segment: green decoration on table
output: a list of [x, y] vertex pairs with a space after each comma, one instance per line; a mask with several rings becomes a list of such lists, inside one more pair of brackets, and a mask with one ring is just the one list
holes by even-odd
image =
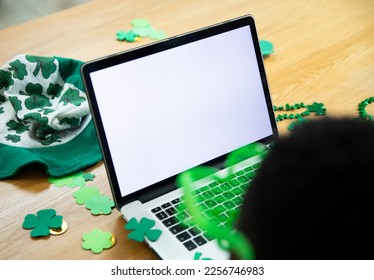
[[83, 234], [82, 237], [83, 242], [82, 244], [82, 248], [86, 250], [90, 250], [94, 253], [101, 253], [104, 249], [108, 249], [112, 247], [113, 243], [112, 238], [113, 238], [113, 234], [109, 232], [103, 232], [102, 230], [98, 229], [94, 229], [93, 231]]
[[85, 203], [87, 209], [91, 210], [92, 215], [98, 215], [103, 214], [107, 215], [111, 213], [112, 209], [115, 205], [114, 201], [112, 199], [105, 195], [96, 194], [92, 196], [91, 196], [89, 200]]
[[70, 188], [86, 186], [86, 181], [91, 180], [95, 177], [93, 174], [89, 173], [78, 172], [67, 176], [54, 178], [55, 177], [52, 177], [48, 178], [48, 182], [59, 188], [64, 186]]
[[91, 187], [81, 186], [77, 191], [73, 193], [73, 197], [76, 199], [76, 203], [80, 205], [83, 204], [84, 204], [90, 200], [93, 196], [99, 194], [99, 189], [96, 187]]
[[271, 55], [269, 54], [273, 53], [273, 44], [271, 42], [264, 40], [260, 40], [259, 42], [262, 55], [264, 56]]
[[155, 225], [155, 221], [144, 217], [142, 218], [141, 219], [139, 223], [136, 218], [131, 218], [128, 222], [124, 227], [124, 228], [128, 230], [132, 230], [133, 231], [128, 234], [128, 238], [134, 240], [138, 242], [143, 242], [146, 236], [150, 241], [156, 241], [160, 236], [162, 232], [161, 230], [157, 229], [153, 229], [151, 228]]
[[147, 19], [143, 18], [136, 18], [130, 21], [131, 25], [135, 28], [146, 28], [151, 26], [151, 22]]
[[117, 40], [122, 41], [132, 42], [136, 42], [140, 40], [140, 35], [136, 34], [133, 30], [125, 31], [121, 31], [123, 30], [116, 32], [117, 38]]
[[372, 121], [374, 120], [373, 115], [368, 113], [366, 109], [366, 107], [370, 104], [374, 102], [374, 97], [371, 97], [367, 98], [363, 101], [359, 103], [358, 107], [359, 117], [366, 120]]
[[25, 216], [22, 226], [25, 229], [32, 229], [30, 235], [33, 237], [39, 237], [46, 236], [50, 235], [50, 229], [61, 228], [63, 216], [56, 215], [56, 211], [53, 209], [45, 209], [38, 211], [36, 215], [32, 214], [29, 214]]
[[141, 37], [148, 37], [151, 31], [151, 29], [147, 27], [134, 27], [133, 30], [134, 33]]
[[199, 259], [204, 260], [213, 260], [210, 258], [201, 258], [202, 254], [201, 252], [196, 252], [194, 255], [194, 260], [201, 260]]
[[141, 40], [141, 38], [147, 37], [158, 40], [163, 39], [167, 37], [166, 33], [162, 30], [160, 30], [153, 28], [150, 21], [146, 19], [142, 18], [136, 18], [130, 22], [133, 27], [134, 28], [127, 31], [125, 31], [121, 30], [116, 33], [117, 37], [117, 40], [122, 41], [133, 42], [137, 42]]
[[83, 177], [85, 180], [86, 181], [93, 181], [93, 180], [96, 176], [95, 174], [88, 172], [89, 173], [85, 173], [84, 172]]
[[148, 35], [149, 38], [158, 40], [165, 39], [167, 37], [166, 33], [162, 30], [157, 30], [153, 28], [150, 28]]
[[312, 102], [314, 103], [310, 105], [308, 105], [306, 106], [308, 111], [311, 112], [313, 112], [317, 115], [325, 115], [326, 113], [326, 108], [325, 108], [323, 103]]
[[282, 121], [288, 119], [295, 119], [296, 121], [297, 122], [292, 122], [288, 128], [291, 131], [294, 127], [296, 125], [306, 121], [306, 117], [313, 113], [318, 116], [325, 115], [327, 110], [326, 109], [323, 103], [314, 102], [310, 105], [307, 105], [302, 102], [300, 103], [296, 103], [293, 105], [288, 104], [288, 103], [284, 106], [273, 106], [273, 110], [276, 112], [282, 112], [286, 111], [288, 112], [292, 112], [299, 109], [306, 109], [300, 113], [294, 113], [286, 114], [288, 113], [279, 114], [277, 115], [276, 119], [277, 123], [278, 121]]

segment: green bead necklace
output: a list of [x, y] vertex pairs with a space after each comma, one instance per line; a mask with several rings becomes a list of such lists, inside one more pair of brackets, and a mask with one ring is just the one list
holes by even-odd
[[288, 119], [296, 119], [296, 121], [291, 123], [287, 129], [292, 130], [294, 126], [298, 123], [305, 121], [309, 121], [305, 118], [308, 116], [312, 113], [316, 115], [325, 115], [326, 113], [326, 108], [325, 108], [323, 103], [320, 103], [314, 102], [310, 105], [306, 105], [302, 102], [300, 103], [296, 103], [293, 105], [288, 104], [288, 103], [284, 106], [273, 106], [273, 110], [276, 112], [291, 112], [298, 109], [305, 108], [305, 111], [304, 111], [300, 113], [292, 113], [288, 114], [286, 113], [280, 114], [276, 116], [276, 121], [282, 121]]
[[359, 117], [372, 121], [374, 120], [373, 115], [368, 113], [366, 110], [367, 105], [372, 104], [370, 103], [374, 102], [374, 97], [370, 97], [359, 103], [358, 108], [359, 113]]

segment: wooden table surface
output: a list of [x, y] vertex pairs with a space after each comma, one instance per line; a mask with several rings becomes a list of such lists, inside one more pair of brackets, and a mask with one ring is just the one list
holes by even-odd
[[[374, 95], [374, 2], [370, 0], [343, 1], [339, 0], [322, 1], [292, 0], [224, 0], [220, 1], [204, 0], [175, 1], [171, 0], [98, 0], [0, 31], [0, 66], [19, 54], [66, 57], [86, 61], [144, 44], [153, 41], [148, 38], [136, 43], [120, 42], [116, 40], [115, 31], [131, 29], [130, 21], [135, 18], [148, 18], [155, 28], [164, 30], [170, 36], [246, 14], [252, 14], [256, 20], [259, 38], [274, 43], [274, 53], [264, 59], [265, 66], [274, 105], [321, 102], [326, 106], [328, 116], [343, 115], [358, 116], [357, 107], [360, 102]], [[57, 188], [48, 183], [47, 176], [39, 166], [28, 167], [15, 177], [0, 181], [0, 259], [157, 259], [156, 255], [144, 244], [129, 240], [123, 227], [125, 223], [120, 213], [115, 208], [110, 215], [93, 216], [84, 206], [76, 204], [72, 194], [75, 190], [70, 188]], [[69, 224], [69, 230], [62, 235], [46, 238], [32, 239], [28, 230], [21, 229], [24, 216], [47, 208], [54, 208]], [[96, 228], [111, 232], [118, 238], [115, 246], [98, 254], [82, 249], [81, 235]], [[84, 171], [96, 174], [94, 181], [89, 181], [87, 186], [97, 186], [102, 194], [111, 195], [103, 162]], [[290, 121], [278, 122], [281, 135], [287, 133]], [[373, 115], [374, 108], [366, 108]]]

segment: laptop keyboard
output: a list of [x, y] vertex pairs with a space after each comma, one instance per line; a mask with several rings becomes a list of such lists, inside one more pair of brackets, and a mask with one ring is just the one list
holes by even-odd
[[[260, 165], [260, 162], [230, 175], [223, 182], [217, 181], [212, 182], [193, 191], [193, 195], [199, 206], [203, 209], [203, 213], [210, 221], [210, 222], [218, 227], [224, 227], [231, 228], [237, 217], [243, 200], [243, 196], [250, 181], [254, 178], [256, 170]], [[191, 225], [191, 218], [188, 212], [184, 207], [181, 197], [172, 200], [150, 210], [174, 235], [188, 250], [192, 250], [214, 239], [204, 232], [196, 225]]]

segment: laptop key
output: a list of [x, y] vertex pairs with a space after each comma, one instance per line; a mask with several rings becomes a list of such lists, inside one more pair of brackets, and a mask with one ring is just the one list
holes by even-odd
[[234, 204], [239, 206], [243, 204], [242, 203], [243, 199], [240, 197], [234, 197], [236, 198], [232, 199], [232, 202], [236, 203]]
[[196, 244], [200, 246], [208, 242], [204, 239], [204, 237], [200, 235], [201, 236], [196, 236], [198, 237], [193, 238], [193, 242], [194, 240]]
[[158, 213], [156, 213], [156, 217], [161, 220], [166, 219], [164, 218], [168, 217], [166, 213], [162, 211]]
[[183, 242], [189, 239], [190, 237], [191, 239], [191, 235], [186, 231], [184, 232], [183, 232], [176, 236], [179, 241]]
[[235, 174], [238, 176], [243, 175], [245, 173], [244, 170], [239, 170], [241, 171], [237, 171]]
[[244, 170], [245, 172], [249, 172], [253, 170], [253, 167], [249, 166], [250, 167], [246, 167]]
[[216, 195], [218, 195], [222, 193], [223, 191], [220, 187], [216, 186], [218, 187], [213, 188], [211, 191]]
[[175, 198], [177, 199], [173, 199], [171, 202], [172, 204], [176, 204], [182, 201], [181, 200], [180, 198]]
[[227, 200], [221, 195], [219, 195], [213, 198], [217, 203], [221, 203]]
[[234, 187], [240, 185], [240, 183], [237, 179], [233, 179], [228, 182], [232, 187]]
[[200, 233], [202, 232], [196, 227], [193, 227], [189, 229], [188, 232], [193, 236], [195, 236], [199, 234]]
[[231, 186], [227, 183], [226, 182], [222, 184], [219, 186], [223, 189], [222, 190], [226, 191], [231, 189]]
[[227, 201], [223, 203], [223, 206], [227, 209], [231, 209], [235, 207], [236, 205], [231, 201]]
[[160, 207], [155, 207], [157, 208], [153, 208], [151, 211], [152, 213], [156, 213], [162, 210], [161, 209]]
[[234, 188], [231, 190], [233, 194], [237, 195], [235, 196], [239, 196], [243, 195], [243, 190], [239, 187], [235, 187], [237, 188]]
[[171, 206], [171, 204], [172, 203], [168, 202], [160, 206], [163, 208], [167, 208]]
[[167, 227], [169, 227], [177, 223], [176, 219], [174, 218], [176, 217], [170, 217], [170, 218], [163, 220], [162, 223]]
[[191, 241], [188, 241], [182, 244], [190, 251], [194, 249], [198, 247], [197, 246], [194, 242], [190, 240]]
[[206, 201], [205, 200], [205, 205], [210, 208], [212, 208], [217, 205], [217, 201], [216, 203], [215, 201], [211, 199]]
[[214, 240], [212, 239], [216, 239], [207, 233], [204, 233], [204, 237], [209, 241]]
[[209, 184], [210, 189], [211, 188], [219, 185], [219, 183], [215, 181]]
[[186, 225], [185, 227], [184, 225], [180, 223], [181, 224], [178, 224], [168, 229], [174, 234], [177, 234], [185, 230], [186, 229]]
[[170, 216], [174, 215], [176, 212], [175, 208], [171, 207], [165, 210], [165, 212]]
[[207, 199], [214, 197], [214, 193], [210, 191], [205, 191], [207, 192], [202, 193], [202, 196]]
[[248, 178], [252, 180], [255, 176], [255, 174], [252, 170], [252, 172], [250, 172], [246, 174]]
[[242, 183], [246, 183], [250, 180], [249, 179], [247, 176], [243, 175], [237, 178], [237, 179], [240, 183], [244, 184]]
[[228, 200], [234, 198], [232, 197], [236, 197], [235, 196], [232, 192], [228, 191], [224, 193], [223, 192], [223, 196]]
[[259, 162], [253, 165], [254, 170], [255, 169], [258, 169], [261, 165], [261, 163]]

